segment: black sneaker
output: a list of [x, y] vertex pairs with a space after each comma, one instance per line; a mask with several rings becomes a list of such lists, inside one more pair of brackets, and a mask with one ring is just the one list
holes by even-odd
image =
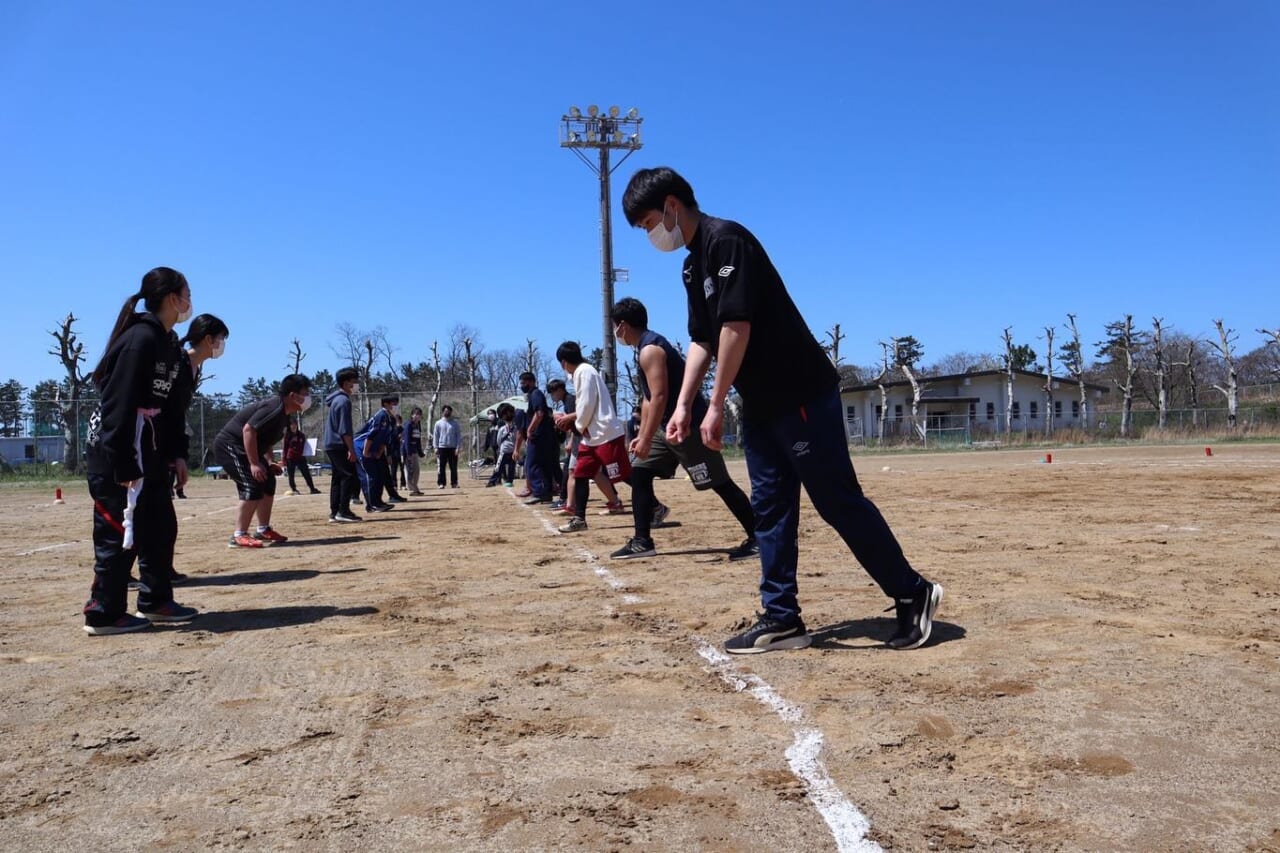
[[633, 537], [621, 548], [611, 553], [611, 559], [626, 559], [647, 557], [657, 555], [652, 538], [645, 538]]
[[171, 601], [151, 611], [145, 611], [139, 610], [136, 614], [137, 618], [142, 618], [152, 622], [184, 622], [192, 620], [198, 615], [198, 611], [194, 608], [181, 605]]
[[759, 555], [759, 548], [757, 540], [753, 537], [748, 537], [738, 546], [729, 550], [728, 555], [729, 561], [738, 561], [753, 558]]
[[330, 517], [330, 523], [353, 523], [362, 521], [363, 519], [353, 513], [339, 513]]
[[764, 614], [759, 614], [756, 624], [742, 633], [727, 640], [724, 645], [725, 651], [732, 654], [746, 654], [761, 653], [776, 650], [801, 649], [809, 646], [812, 640], [802, 621], [798, 619], [793, 622], [781, 622], [773, 619]]
[[112, 621], [104, 621], [97, 619], [90, 621], [87, 616], [84, 630], [87, 634], [95, 636], [109, 635], [133, 632], [150, 628], [151, 621], [130, 614], [126, 614]]
[[923, 590], [912, 598], [896, 600], [894, 607], [897, 613], [897, 631], [887, 642], [888, 647], [897, 650], [906, 650], [918, 648], [926, 643], [930, 636], [933, 618], [943, 595], [943, 587], [939, 584], [926, 582]]

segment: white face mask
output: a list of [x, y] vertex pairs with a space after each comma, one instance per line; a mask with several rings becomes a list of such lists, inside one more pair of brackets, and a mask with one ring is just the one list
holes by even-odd
[[226, 342], [224, 338], [220, 338], [215, 340], [212, 347], [210, 358], [215, 359], [219, 358], [225, 353], [225, 344]]
[[674, 227], [668, 231], [665, 225], [665, 209], [663, 219], [652, 229], [648, 233], [649, 238], [654, 247], [660, 251], [667, 252], [675, 251], [685, 246], [685, 238], [679, 227], [678, 212], [676, 212], [676, 219]]

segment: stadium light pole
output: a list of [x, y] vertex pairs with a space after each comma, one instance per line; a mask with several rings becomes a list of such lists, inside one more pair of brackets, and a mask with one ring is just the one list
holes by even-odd
[[[561, 118], [560, 147], [572, 150], [598, 177], [600, 184], [601, 265], [603, 315], [603, 344], [605, 381], [616, 404], [617, 397], [617, 370], [616, 347], [610, 315], [614, 299], [614, 284], [620, 272], [613, 267], [610, 198], [610, 176], [630, 155], [641, 148], [640, 128], [643, 120], [633, 107], [623, 116], [617, 106], [610, 106], [604, 115], [596, 105], [589, 105], [585, 114], [575, 105]], [[614, 165], [610, 166], [610, 150], [622, 150], [626, 152]], [[598, 164], [583, 151], [589, 149], [598, 150]]]

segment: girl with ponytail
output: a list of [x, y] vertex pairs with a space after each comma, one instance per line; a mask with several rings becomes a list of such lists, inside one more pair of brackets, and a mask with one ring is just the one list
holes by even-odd
[[[145, 274], [139, 291], [126, 300], [108, 340], [107, 349], [92, 375], [101, 402], [90, 423], [86, 452], [88, 487], [94, 502], [93, 532], [95, 556], [94, 579], [89, 599], [84, 607], [85, 631], [93, 636], [141, 630], [154, 622], [178, 622], [193, 619], [197, 611], [173, 602], [171, 579], [176, 517], [168, 489], [168, 458], [173, 439], [173, 392], [182, 366], [172, 335], [173, 326], [190, 318], [192, 307], [190, 289], [184, 275], [168, 267], [158, 267]], [[129, 571], [136, 555], [141, 578], [137, 616], [127, 613]], [[140, 301], [146, 309], [143, 313], [135, 311]]]

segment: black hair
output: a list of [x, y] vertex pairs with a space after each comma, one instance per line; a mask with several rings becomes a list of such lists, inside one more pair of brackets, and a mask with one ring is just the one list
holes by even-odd
[[522, 382], [526, 380], [531, 381], [536, 381], [536, 377], [535, 374], [529, 371], [526, 371], [520, 374], [519, 379]]
[[638, 170], [630, 179], [622, 199], [623, 211], [627, 221], [633, 228], [650, 211], [663, 211], [666, 197], [673, 196], [686, 208], [697, 212], [698, 207], [693, 191], [689, 183], [670, 167], [662, 167]]
[[625, 322], [638, 331], [646, 331], [648, 327], [647, 309], [639, 300], [631, 297], [624, 297], [614, 304], [611, 310], [611, 319], [614, 323]]
[[585, 360], [582, 354], [581, 347], [579, 343], [572, 341], [566, 341], [557, 348], [556, 355], [557, 360], [575, 367], [585, 362]]
[[339, 388], [345, 383], [359, 379], [359, 370], [354, 367], [346, 367], [339, 370], [336, 376], [336, 382]]
[[104, 354], [91, 376], [96, 384], [106, 379], [106, 355], [122, 333], [137, 321], [141, 317], [136, 311], [138, 300], [144, 300], [146, 311], [154, 313], [160, 310], [164, 300], [169, 294], [176, 293], [180, 294], [188, 285], [186, 278], [180, 272], [168, 267], [156, 267], [143, 276], [140, 290], [126, 300], [119, 314], [115, 325], [110, 333]]
[[280, 396], [283, 397], [291, 393], [301, 392], [310, 390], [311, 386], [311, 380], [306, 376], [302, 374], [290, 374], [281, 380], [279, 391]]
[[393, 403], [399, 403], [400, 399], [399, 394], [386, 394], [381, 397], [381, 404]]
[[557, 378], [549, 381], [546, 387], [547, 393], [552, 393], [566, 390], [566, 384], [564, 380]]
[[192, 319], [186, 333], [180, 340], [180, 344], [197, 344], [205, 338], [210, 336], [224, 338], [229, 337], [229, 329], [225, 323], [217, 317], [211, 314], [201, 314]]

